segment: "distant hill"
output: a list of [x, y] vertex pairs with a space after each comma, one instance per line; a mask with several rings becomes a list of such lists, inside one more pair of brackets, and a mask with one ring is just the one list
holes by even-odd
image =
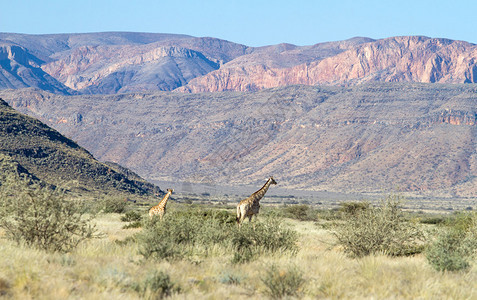
[[259, 47], [251, 47], [211, 37], [194, 37], [185, 35], [125, 32], [101, 32], [96, 33], [33, 35], [10, 33], [0, 33], [0, 89], [33, 87], [60, 94], [104, 94], [159, 91], [202, 92], [231, 91], [256, 91], [261, 89], [299, 84], [310, 85], [353, 85], [372, 82], [470, 83], [477, 83], [477, 46], [469, 42], [419, 36], [392, 37], [378, 40], [362, 37], [341, 41], [321, 43], [305, 46], [282, 44]]
[[32, 89], [0, 91], [0, 95], [17, 109], [37, 117], [74, 139], [101, 160], [119, 163], [150, 179], [195, 181], [222, 184], [258, 184], [272, 174], [282, 187], [347, 192], [377, 192], [397, 190], [427, 195], [477, 197], [477, 150], [475, 142], [477, 135], [477, 85], [471, 84], [374, 83], [347, 87], [331, 86], [292, 86], [268, 89], [255, 92], [227, 92], [188, 94], [164, 92], [111, 95], [87, 95], [63, 96]]
[[41, 67], [45, 62], [32, 55], [26, 48], [8, 43], [3, 43], [0, 40], [0, 89], [35, 87], [39, 88], [43, 90], [57, 93], [68, 94], [72, 91], [50, 75], [41, 69]]
[[73, 141], [65, 137], [55, 130], [35, 119], [19, 113], [13, 109], [4, 101], [0, 98], [0, 160], [2, 166], [9, 166], [9, 171], [26, 175], [50, 185], [60, 187], [72, 192], [82, 195], [101, 192], [105, 193], [145, 195], [152, 194], [159, 191], [158, 188], [116, 164], [105, 164], [98, 161], [86, 150]]
[[[193, 78], [204, 75], [219, 68], [223, 64], [245, 53], [248, 47], [214, 38], [197, 38], [185, 35], [121, 32], [103, 32], [101, 33], [66, 34], [33, 35], [8, 33], [0, 33], [0, 43], [21, 50], [34, 60], [35, 64], [27, 62], [22, 65], [27, 71], [18, 72], [12, 65], [17, 64], [16, 60], [19, 55], [0, 54], [0, 71], [13, 74], [8, 78], [0, 78], [0, 89], [13, 88], [33, 87], [62, 94], [75, 93], [109, 93], [139, 91], [171, 90], [184, 85]], [[43, 78], [47, 75], [61, 83], [48, 85], [45, 80], [30, 80], [28, 72], [42, 72]]]
[[[330, 52], [328, 56], [318, 56], [313, 60], [284, 67], [271, 63], [237, 63], [233, 61], [210, 73], [192, 80], [179, 90], [189, 92], [201, 92], [231, 90], [237, 91], [256, 90], [267, 88], [297, 84], [314, 85], [324, 84], [331, 85], [353, 85], [371, 82], [410, 82], [433, 83], [477, 83], [477, 46], [466, 42], [445, 39], [411, 36], [403, 37], [395, 37], [379, 40], [361, 40], [357, 43], [336, 43], [340, 46], [339, 51]], [[297, 49], [280, 52], [284, 59], [293, 51], [297, 53]]]

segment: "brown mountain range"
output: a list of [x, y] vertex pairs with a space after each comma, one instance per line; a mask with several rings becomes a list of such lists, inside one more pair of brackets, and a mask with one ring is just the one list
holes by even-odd
[[293, 86], [261, 90], [256, 92], [228, 92], [189, 94], [165, 92], [110, 95], [89, 95], [63, 96], [36, 90], [4, 90], [0, 95], [14, 107], [21, 111], [37, 117], [73, 139], [103, 161], [112, 161], [130, 168], [147, 179], [215, 182], [219, 184], [257, 184], [270, 175], [275, 175], [281, 187], [348, 192], [376, 192], [400, 190], [427, 195], [477, 197], [477, 112], [476, 108], [477, 88], [472, 84], [444, 84], [375, 83], [344, 87], [328, 87]]
[[425, 194], [468, 197], [477, 197], [476, 118], [477, 46], [463, 41], [413, 36], [382, 39], [356, 38], [307, 46], [283, 44], [254, 48], [214, 38], [200, 38], [182, 35], [116, 32], [80, 34], [37, 35], [0, 33], [0, 96], [14, 107], [41, 120], [76, 141], [101, 160], [119, 163], [150, 179], [168, 179], [240, 184], [260, 182], [270, 174], [279, 178], [282, 186], [315, 190], [371, 192], [396, 189]]

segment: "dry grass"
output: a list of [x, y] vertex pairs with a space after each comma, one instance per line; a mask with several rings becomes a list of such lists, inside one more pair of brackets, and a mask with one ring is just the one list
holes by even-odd
[[159, 270], [168, 273], [173, 283], [180, 287], [180, 292], [172, 294], [171, 299], [260, 299], [266, 297], [266, 288], [261, 280], [266, 269], [273, 264], [285, 268], [290, 265], [298, 266], [306, 281], [302, 297], [308, 299], [477, 299], [477, 269], [474, 265], [468, 272], [437, 272], [430, 267], [423, 255], [393, 258], [377, 255], [356, 259], [348, 258], [340, 248], [334, 246], [333, 234], [314, 222], [302, 222], [294, 220], [285, 220], [300, 233], [298, 254], [294, 255], [281, 253], [263, 257], [246, 264], [231, 264], [231, 255], [193, 258], [174, 262], [160, 261], [144, 261], [137, 251], [139, 246], [135, 243], [119, 244], [115, 240], [122, 240], [141, 229], [123, 229], [119, 214], [109, 214], [98, 217], [97, 226], [104, 234], [102, 238], [89, 241], [70, 254], [53, 254], [18, 246], [5, 239], [0, 239], [0, 297], [22, 299], [139, 299], [143, 297], [135, 289], [152, 271]]

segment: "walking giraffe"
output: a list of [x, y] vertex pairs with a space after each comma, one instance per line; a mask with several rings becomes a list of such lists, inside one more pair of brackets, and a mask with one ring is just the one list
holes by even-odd
[[259, 212], [260, 206], [259, 202], [264, 196], [268, 189], [271, 184], [278, 184], [273, 178], [274, 177], [270, 177], [261, 189], [260, 189], [247, 198], [241, 201], [240, 202], [237, 207], [237, 215], [236, 220], [239, 226], [247, 216], [250, 223], [254, 214], [256, 218]]
[[169, 198], [173, 191], [173, 189], [168, 189], [166, 194], [163, 198], [159, 203], [158, 205], [152, 207], [149, 211], [149, 215], [152, 219], [153, 216], [159, 215], [161, 219], [162, 219], [166, 212], [166, 205]]

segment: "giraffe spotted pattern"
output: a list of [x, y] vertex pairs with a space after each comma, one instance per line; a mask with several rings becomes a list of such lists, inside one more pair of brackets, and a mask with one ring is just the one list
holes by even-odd
[[166, 194], [161, 201], [160, 201], [158, 205], [152, 207], [149, 211], [149, 215], [151, 218], [155, 216], [159, 215], [161, 219], [162, 219], [166, 212], [166, 205], [169, 198], [173, 191], [173, 189], [168, 189]]
[[240, 202], [237, 207], [237, 215], [236, 220], [239, 225], [240, 226], [245, 218], [248, 217], [250, 223], [253, 216], [257, 217], [260, 207], [259, 201], [263, 198], [269, 187], [273, 184], [278, 184], [273, 178], [274, 177], [270, 177], [261, 189], [260, 189], [247, 198], [241, 201]]

